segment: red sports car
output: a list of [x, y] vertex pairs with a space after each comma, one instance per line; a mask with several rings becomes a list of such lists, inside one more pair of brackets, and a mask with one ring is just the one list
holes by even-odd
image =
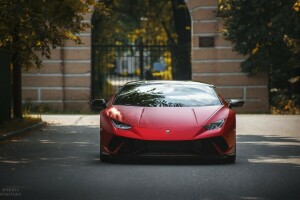
[[214, 89], [215, 86], [203, 83], [188, 81], [138, 81], [125, 84], [107, 103], [102, 99], [97, 99], [92, 101], [92, 109], [100, 111], [100, 155], [101, 161], [107, 161], [113, 158], [121, 158], [135, 156], [197, 156], [201, 158], [219, 158], [224, 159], [229, 162], [235, 162], [236, 156], [236, 124], [235, 111], [230, 108], [241, 106], [245, 103], [240, 100], [233, 100], [228, 104]]

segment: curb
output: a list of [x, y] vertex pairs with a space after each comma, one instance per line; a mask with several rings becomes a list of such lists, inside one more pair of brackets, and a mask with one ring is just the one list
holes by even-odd
[[0, 141], [3, 141], [11, 137], [18, 136], [19, 136], [26, 132], [38, 129], [46, 125], [46, 122], [40, 122], [38, 123], [33, 125], [19, 130], [14, 131], [7, 133], [4, 134], [0, 136]]

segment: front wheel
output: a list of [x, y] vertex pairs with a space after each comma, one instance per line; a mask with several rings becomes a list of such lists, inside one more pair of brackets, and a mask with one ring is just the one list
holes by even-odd
[[111, 160], [108, 155], [102, 155], [100, 152], [100, 161], [103, 162], [110, 162]]
[[109, 155], [105, 155], [102, 153], [101, 146], [100, 147], [100, 161], [103, 162], [110, 162], [111, 160]]
[[225, 158], [225, 162], [229, 164], [232, 164], [236, 162], [236, 155], [231, 155], [233, 156], [227, 156], [229, 157]]
[[232, 164], [236, 162], [236, 151], [237, 153], [236, 146], [236, 142], [235, 140], [234, 150], [234, 154], [233, 155], [229, 155], [226, 159], [225, 157], [225, 162], [229, 164]]

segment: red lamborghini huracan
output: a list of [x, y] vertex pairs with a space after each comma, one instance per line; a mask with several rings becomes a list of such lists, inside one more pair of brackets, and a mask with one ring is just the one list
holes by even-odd
[[235, 111], [230, 108], [234, 107], [243, 106], [244, 102], [240, 100], [231, 100], [229, 104], [215, 91], [213, 85], [189, 81], [138, 81], [125, 84], [107, 103], [102, 99], [93, 100], [91, 104], [93, 110], [101, 110], [100, 115], [100, 155], [101, 161], [107, 161], [112, 158], [116, 158], [136, 156], [197, 156], [201, 158], [219, 158], [224, 159], [229, 162], [235, 162], [236, 154], [236, 126]]

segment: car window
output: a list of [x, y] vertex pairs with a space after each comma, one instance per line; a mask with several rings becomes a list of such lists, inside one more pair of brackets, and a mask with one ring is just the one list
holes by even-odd
[[222, 105], [214, 90], [212, 87], [204, 85], [190, 84], [185, 85], [183, 84], [163, 84], [159, 83], [157, 84], [140, 84], [125, 85], [117, 94], [113, 103], [115, 105], [127, 105], [149, 107], [194, 107], [207, 106]]

